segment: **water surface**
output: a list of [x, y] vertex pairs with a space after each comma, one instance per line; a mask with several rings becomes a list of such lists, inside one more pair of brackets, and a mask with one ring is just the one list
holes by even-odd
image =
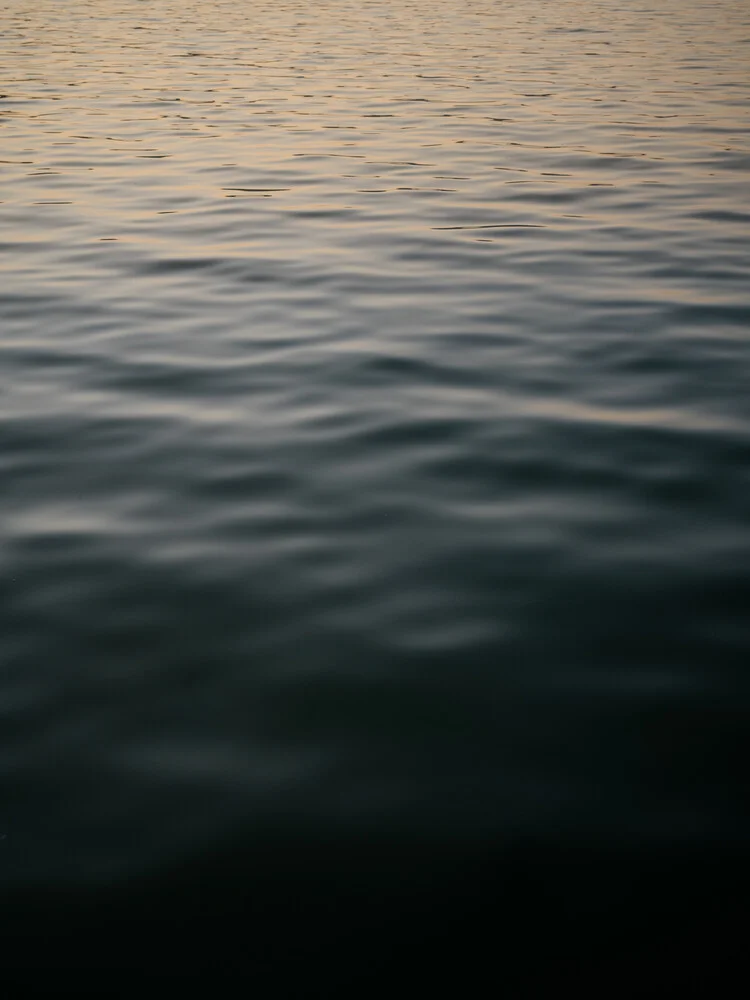
[[58, 3], [6, 0], [0, 10], [0, 462], [1, 868], [6, 888], [109, 886], [215, 850], [229, 838], [395, 838], [481, 845], [507, 842], [731, 847], [748, 835], [740, 804], [743, 733], [748, 723], [750, 407], [748, 204], [750, 155], [750, 12], [743, 0], [576, 0], [291, 2], [84, 0]]

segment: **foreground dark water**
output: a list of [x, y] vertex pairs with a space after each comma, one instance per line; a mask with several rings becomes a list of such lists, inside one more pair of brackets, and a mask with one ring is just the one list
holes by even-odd
[[[271, 954], [335, 949], [344, 931], [366, 951], [384, 936], [455, 944], [462, 929], [512, 927], [514, 943], [575, 937], [578, 929], [687, 919], [691, 929], [734, 916], [748, 824], [742, 807], [748, 718], [750, 405], [748, 209], [750, 12], [745, 2], [385, 2], [267, 3], [106, 0], [49, 5], [11, 0], [0, 9], [0, 303], [2, 526], [0, 557], [0, 863], [10, 938], [29, 946], [43, 930], [56, 962], [138, 964], [144, 953], [118, 950], [135, 928], [241, 938], [243, 961], [258, 961], [244, 929], [262, 924]], [[89, 945], [98, 927], [110, 927], [109, 947]]]

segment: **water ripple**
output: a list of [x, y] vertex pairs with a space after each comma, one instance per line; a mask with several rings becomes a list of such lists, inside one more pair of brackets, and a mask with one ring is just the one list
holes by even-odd
[[748, 213], [747, 5], [667, 1], [651, 10], [593, 0], [572, 3], [328, 2], [243, 3], [238, 0], [78, 0], [51, 8], [10, 0], [3, 7], [0, 191], [0, 352], [5, 384], [0, 400], [0, 611], [1, 823], [25, 844], [2, 873], [9, 885], [115, 880], [219, 843], [230, 831], [267, 829], [389, 832], [423, 838], [570, 837], [702, 842], [748, 832], [736, 797], [737, 733], [747, 714], [750, 409]]

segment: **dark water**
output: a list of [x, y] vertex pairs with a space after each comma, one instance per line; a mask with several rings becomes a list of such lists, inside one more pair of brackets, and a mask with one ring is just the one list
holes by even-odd
[[[575, 938], [578, 929], [689, 917], [691, 928], [727, 916], [749, 829], [744, 804], [750, 601], [750, 253], [750, 9], [744, 1], [380, 0], [270, 3], [7, 0], [0, 9], [0, 519], [0, 866], [11, 938], [25, 945], [41, 932], [70, 963], [138, 965], [142, 951], [120, 949], [136, 928], [205, 940], [216, 928], [242, 942], [242, 961], [258, 962], [250, 927], [264, 926], [264, 948], [336, 952], [345, 930], [372, 956], [420, 936], [453, 948], [465, 924], [512, 944]], [[108, 949], [89, 945], [101, 926], [111, 927]]]

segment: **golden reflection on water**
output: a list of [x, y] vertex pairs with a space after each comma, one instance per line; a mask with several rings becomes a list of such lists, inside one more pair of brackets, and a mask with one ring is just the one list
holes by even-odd
[[[123, 183], [151, 188], [155, 211], [196, 211], [201, 199], [273, 198], [294, 211], [323, 211], [332, 203], [313, 194], [335, 183], [337, 210], [344, 190], [357, 207], [378, 200], [378, 211], [398, 212], [398, 198], [417, 191], [427, 198], [452, 193], [454, 207], [476, 214], [477, 165], [481, 165], [482, 211], [487, 211], [488, 184], [498, 202], [509, 191], [520, 210], [542, 195], [616, 185], [644, 160], [693, 158], [692, 169], [710, 177], [715, 163], [694, 163], [696, 128], [706, 152], [730, 149], [747, 138], [747, 70], [743, 60], [749, 29], [745, 3], [690, 4], [690, 18], [681, 17], [682, 1], [637, 8], [594, 0], [556, 4], [537, 2], [474, 3], [440, 2], [289, 4], [80, 2], [51, 7], [16, 0], [4, 7], [2, 123], [6, 204], [52, 207], [75, 201], [76, 213], [47, 212], [44, 217], [55, 226], [73, 215], [102, 223], [101, 239], [125, 239], [122, 226], [143, 226], [148, 218], [112, 192]], [[607, 208], [587, 204], [585, 218], [609, 220]], [[612, 177], [601, 177], [602, 159], [613, 157]], [[487, 170], [519, 173], [490, 180]], [[341, 157], [351, 157], [350, 171], [341, 170]], [[448, 166], [455, 182], [441, 184]]]

